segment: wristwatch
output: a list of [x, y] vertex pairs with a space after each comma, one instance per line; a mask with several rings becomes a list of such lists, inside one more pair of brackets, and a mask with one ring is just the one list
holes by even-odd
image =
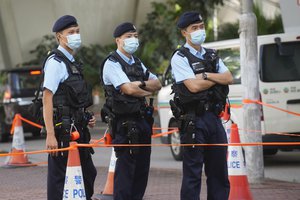
[[204, 71], [202, 74], [203, 80], [207, 80], [207, 75]]

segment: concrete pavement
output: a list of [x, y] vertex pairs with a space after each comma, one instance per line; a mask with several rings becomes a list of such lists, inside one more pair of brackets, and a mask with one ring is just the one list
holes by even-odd
[[[31, 167], [8, 169], [4, 168], [0, 168], [0, 181], [1, 179], [0, 196], [0, 200], [39, 200], [46, 199], [46, 187], [47, 167], [43, 166], [36, 167]], [[144, 199], [147, 200], [179, 200], [180, 187], [181, 181], [181, 171], [176, 169], [172, 170], [155, 168], [151, 168], [147, 190]], [[252, 184], [250, 185], [253, 198], [257, 200], [300, 200], [300, 184], [296, 183], [277, 181], [269, 179], [265, 179], [264, 183], [258, 184]], [[97, 167], [98, 174], [96, 179], [95, 188], [95, 193], [99, 193], [103, 190], [105, 183], [108, 170], [106, 167]], [[203, 180], [202, 185], [201, 200], [206, 199], [206, 190], [205, 181]]]

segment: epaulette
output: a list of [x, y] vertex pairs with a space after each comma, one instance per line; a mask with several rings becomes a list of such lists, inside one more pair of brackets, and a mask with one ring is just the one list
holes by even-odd
[[108, 59], [113, 62], [117, 63], [117, 61], [115, 57], [111, 55], [111, 57], [110, 55]]
[[58, 61], [60, 63], [63, 61], [61, 60], [56, 56], [52, 57], [54, 58], [54, 60]]
[[177, 52], [177, 56], [178, 55], [182, 57], [186, 57], [185, 56], [180, 50], [180, 48]]
[[206, 52], [211, 53], [216, 53], [216, 50], [215, 49], [205, 48], [204, 48]]

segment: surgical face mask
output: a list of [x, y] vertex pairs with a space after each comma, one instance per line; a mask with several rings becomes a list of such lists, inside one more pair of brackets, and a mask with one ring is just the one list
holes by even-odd
[[206, 38], [206, 34], [205, 29], [202, 29], [195, 31], [191, 33], [190, 32], [191, 38], [191, 42], [195, 45], [201, 45], [203, 42], [204, 44], [204, 42]]
[[80, 34], [73, 34], [71, 35], [67, 35], [67, 45], [70, 49], [74, 50], [78, 49], [81, 45], [81, 38]]
[[129, 38], [124, 39], [124, 43], [123, 48], [127, 53], [132, 54], [136, 51], [139, 45], [139, 42], [137, 38], [133, 37]]

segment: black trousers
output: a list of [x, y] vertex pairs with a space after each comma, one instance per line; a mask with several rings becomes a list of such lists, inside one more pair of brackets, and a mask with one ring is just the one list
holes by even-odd
[[[48, 165], [47, 188], [47, 200], [62, 200], [63, 196], [63, 192], [65, 180], [67, 162], [68, 158], [67, 156], [62, 156], [60, 153], [57, 157], [49, 155], [48, 158]], [[86, 197], [87, 200], [91, 200], [91, 198], [94, 192], [94, 183], [97, 173], [95, 166], [94, 166], [90, 152], [88, 148], [79, 148], [79, 152], [82, 170], [85, 189]]]
[[[227, 156], [227, 147], [218, 147], [210, 146], [208, 147], [184, 147], [183, 154], [183, 176], [181, 190], [181, 200], [199, 200], [199, 197], [201, 189], [201, 182], [203, 163], [204, 165], [205, 173], [207, 177], [206, 184], [207, 182], [207, 200], [227, 200], [229, 196], [230, 184], [228, 179]], [[199, 144], [208, 144], [227, 143], [227, 138], [220, 119], [212, 112], [205, 112], [201, 117], [196, 117], [195, 122], [196, 131], [195, 134], [195, 142]], [[181, 142], [184, 143], [184, 133], [181, 137]]]
[[[115, 170], [114, 183], [114, 200], [142, 200], [147, 186], [150, 164], [151, 147], [139, 147], [138, 153], [134, 154], [131, 151], [129, 147], [115, 147], [115, 150], [117, 158]], [[137, 130], [139, 134], [139, 143], [144, 144], [150, 144], [151, 142], [152, 127], [147, 123], [145, 119], [141, 118], [134, 118], [128, 119], [118, 119], [116, 122], [115, 137], [113, 140], [113, 144], [128, 144], [127, 130], [122, 125], [122, 123], [128, 120], [132, 120], [136, 122], [137, 126]]]

